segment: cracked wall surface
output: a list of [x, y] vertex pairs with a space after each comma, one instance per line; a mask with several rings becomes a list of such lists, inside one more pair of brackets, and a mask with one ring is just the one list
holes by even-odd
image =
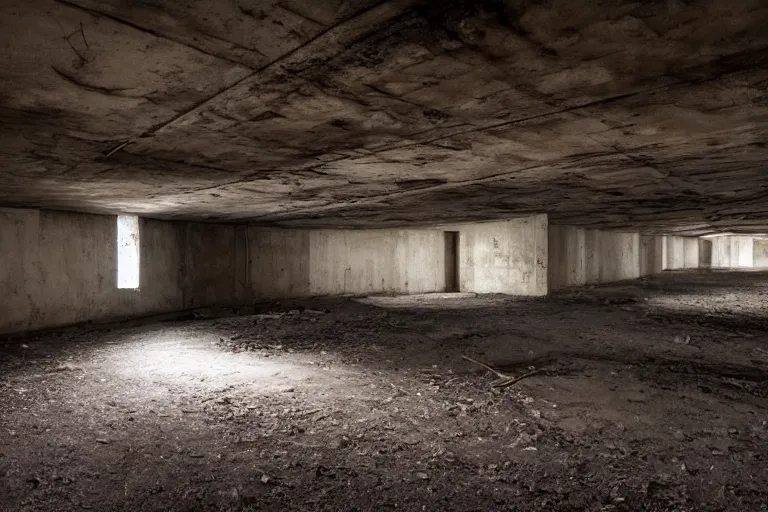
[[378, 227], [445, 224], [546, 213], [554, 224], [692, 235], [721, 230], [755, 232], [768, 228], [768, 91], [768, 5], [759, 0], [705, 0], [650, 2], [564, 0], [532, 1], [296, 0], [135, 1], [113, 0], [8, 0], [0, 8], [0, 46], [4, 64], [0, 71], [0, 205], [65, 209], [101, 213], [133, 213], [165, 219], [236, 221], [299, 227]]

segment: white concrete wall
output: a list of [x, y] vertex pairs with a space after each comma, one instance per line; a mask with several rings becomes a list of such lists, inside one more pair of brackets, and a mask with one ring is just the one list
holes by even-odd
[[458, 225], [445, 228], [460, 233], [459, 275], [461, 291], [481, 293], [502, 293], [514, 295], [541, 296], [548, 294], [547, 266], [548, 262], [548, 220], [546, 214], [506, 221]]
[[600, 283], [638, 278], [640, 274], [640, 246], [639, 233], [616, 232], [610, 231], [600, 231]]
[[712, 267], [721, 268], [752, 268], [755, 264], [755, 246], [753, 237], [741, 236], [718, 236], [710, 239], [712, 244]]
[[332, 295], [357, 295], [373, 293], [416, 293], [444, 291], [446, 286], [444, 257], [445, 251], [445, 234], [438, 230], [297, 230], [249, 227], [252, 293], [255, 297], [264, 299]]
[[4, 333], [53, 327], [93, 320], [105, 320], [152, 314], [236, 301], [246, 289], [238, 283], [238, 269], [244, 277], [245, 267], [237, 267], [235, 256], [235, 226], [220, 225], [216, 226], [146, 220], [141, 221], [141, 261], [139, 290], [117, 289], [116, 232], [116, 217], [53, 211], [18, 209], [0, 209], [0, 332]]
[[547, 290], [546, 269], [547, 254], [546, 215], [509, 221], [445, 226], [433, 229], [405, 230], [388, 229], [376, 230], [295, 230], [251, 227], [248, 232], [251, 273], [250, 279], [254, 297], [264, 299], [332, 295], [357, 295], [379, 293], [416, 293], [445, 291], [446, 287], [445, 231], [459, 231], [459, 279], [461, 291], [526, 295], [545, 295]]
[[658, 247], [655, 240], [646, 240], [646, 245], [642, 247], [640, 233], [610, 231], [587, 229], [569, 226], [549, 226], [549, 281], [550, 289], [558, 289], [563, 287], [602, 283], [635, 278], [641, 276], [641, 263], [649, 269], [654, 269], [663, 265], [654, 259], [658, 253], [660, 259], [663, 253], [663, 245], [659, 242]]
[[310, 233], [310, 270], [309, 291], [310, 295], [389, 293], [419, 293], [445, 290], [445, 234], [440, 231], [395, 230], [333, 231], [323, 230]]
[[665, 238], [661, 236], [641, 235], [640, 240], [640, 276], [645, 276], [660, 273], [666, 268], [666, 247]]
[[671, 270], [684, 269], [685, 267], [685, 237], [677, 236], [667, 236], [667, 263], [666, 267]]
[[763, 268], [768, 267], [768, 239], [755, 238], [753, 241], [753, 266]]
[[699, 245], [699, 239], [695, 237], [683, 237], [683, 268], [690, 269], [695, 268], [699, 268], [699, 260], [700, 256]]
[[731, 268], [731, 238], [727, 236], [719, 236], [711, 238], [712, 244], [712, 255], [711, 266], [714, 268]]
[[734, 236], [731, 239], [731, 254], [730, 259], [732, 267], [750, 268], [753, 267], [753, 260], [754, 250], [752, 237]]

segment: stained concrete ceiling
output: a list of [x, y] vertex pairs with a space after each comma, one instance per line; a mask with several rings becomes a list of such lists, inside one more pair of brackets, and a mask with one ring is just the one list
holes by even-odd
[[764, 0], [549, 0], [432, 0], [3, 0], [0, 21], [0, 204], [114, 213], [127, 212], [162, 218], [233, 220], [308, 226], [384, 226], [504, 218], [531, 213], [549, 213], [553, 222], [686, 233], [768, 230], [768, 3]]

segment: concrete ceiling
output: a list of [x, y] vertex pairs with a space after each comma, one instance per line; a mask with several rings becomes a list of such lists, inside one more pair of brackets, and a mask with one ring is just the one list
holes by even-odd
[[4, 0], [0, 20], [0, 205], [133, 213], [162, 218], [241, 220], [288, 225], [371, 227], [504, 218], [531, 213], [549, 213], [553, 222], [686, 233], [768, 230], [768, 4], [763, 0], [549, 0], [432, 0]]

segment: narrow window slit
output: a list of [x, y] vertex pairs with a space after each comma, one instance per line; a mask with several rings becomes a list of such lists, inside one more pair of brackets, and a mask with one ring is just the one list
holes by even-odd
[[140, 267], [140, 244], [139, 221], [138, 216], [122, 215], [117, 217], [117, 260], [118, 264], [117, 275], [117, 287], [120, 289], [138, 289], [140, 281], [139, 271]]

